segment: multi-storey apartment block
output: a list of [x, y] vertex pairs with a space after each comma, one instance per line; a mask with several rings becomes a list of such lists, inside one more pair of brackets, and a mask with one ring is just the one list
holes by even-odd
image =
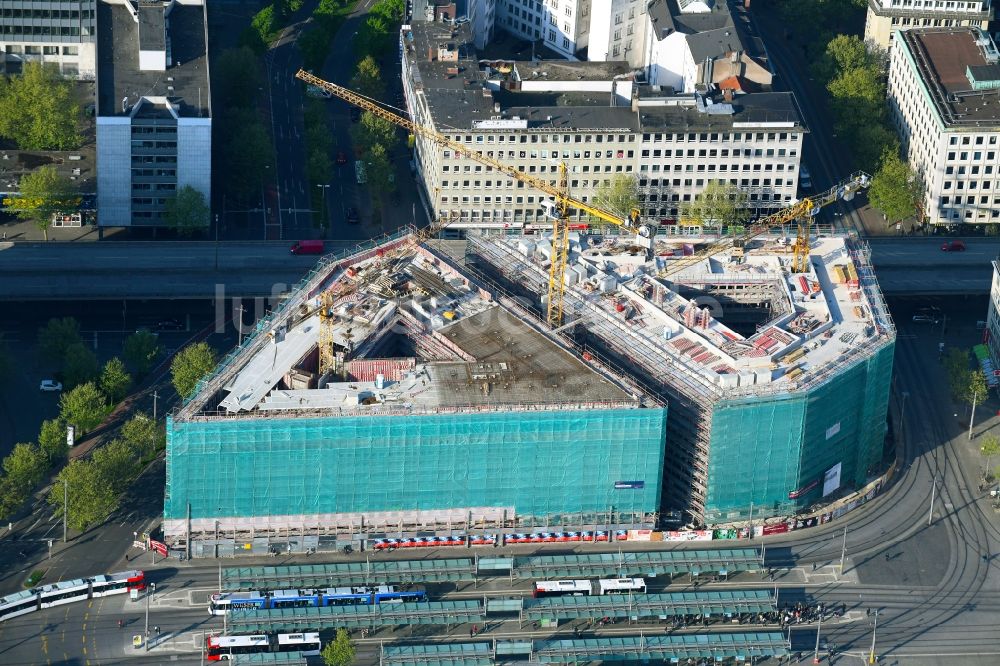
[[925, 190], [922, 204], [924, 219], [931, 224], [988, 223], [1000, 222], [1000, 97], [1000, 53], [989, 36], [976, 28], [928, 28], [897, 32], [892, 50], [888, 86], [888, 99], [893, 120], [911, 166], [922, 180]]
[[[690, 201], [712, 180], [726, 180], [748, 191], [751, 205], [761, 213], [782, 207], [795, 196], [803, 135], [806, 131], [791, 93], [741, 93], [750, 84], [737, 74], [718, 82], [699, 83], [699, 93], [683, 94], [642, 83], [642, 76], [625, 62], [479, 61], [466, 25], [452, 26], [439, 22], [414, 22], [404, 33], [403, 79], [409, 111], [415, 120], [492, 157], [555, 183], [561, 161], [570, 168], [569, 187], [574, 194], [588, 201], [599, 187], [617, 176], [633, 176], [638, 181], [644, 213], [661, 219], [668, 232], [679, 233], [678, 213], [684, 202]], [[450, 229], [509, 230], [544, 223], [546, 196], [491, 171], [468, 157], [418, 137], [415, 162], [431, 216], [454, 219]]]
[[188, 184], [209, 198], [211, 169], [211, 122], [205, 5], [200, 4], [172, 2], [141, 2], [136, 13], [127, 5], [99, 3], [98, 8], [99, 44], [99, 69], [97, 98], [98, 222], [101, 226], [165, 226], [163, 215], [168, 199]]
[[96, 0], [6, 0], [0, 3], [0, 73], [14, 74], [19, 73], [25, 62], [37, 61], [55, 64], [64, 76], [85, 79], [94, 79], [96, 64]]
[[865, 30], [865, 41], [887, 50], [892, 43], [894, 33], [920, 27], [978, 27], [985, 30], [993, 17], [993, 8], [990, 0], [868, 0], [868, 5]]

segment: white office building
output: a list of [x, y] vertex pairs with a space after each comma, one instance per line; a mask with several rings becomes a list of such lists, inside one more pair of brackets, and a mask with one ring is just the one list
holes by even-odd
[[65, 77], [94, 80], [96, 65], [96, 0], [5, 0], [0, 3], [0, 74], [18, 74], [26, 62], [41, 62], [54, 64]]
[[135, 11], [131, 5], [98, 3], [97, 161], [98, 165], [98, 224], [104, 227], [165, 226], [163, 215], [167, 202], [179, 188], [190, 185], [210, 200], [211, 162], [211, 117], [205, 5], [198, 2], [173, 0], [161, 2], [142, 2]]
[[518, 37], [531, 41], [536, 41], [539, 46], [543, 46], [568, 59], [576, 59], [582, 50], [588, 47], [591, 15], [591, 0], [497, 0], [498, 22], [500, 28]]
[[990, 0], [868, 0], [865, 30], [865, 41], [884, 49], [888, 49], [892, 43], [894, 32], [925, 27], [976, 27], [986, 30], [993, 17], [993, 8]]
[[[644, 215], [658, 219], [667, 233], [687, 233], [678, 223], [678, 210], [714, 180], [726, 180], [746, 190], [757, 213], [769, 212], [788, 204], [796, 194], [802, 140], [806, 129], [791, 93], [742, 93], [747, 84], [737, 75], [725, 87], [703, 83], [698, 91], [686, 94], [645, 84], [628, 62], [596, 62], [481, 60], [464, 25], [457, 29], [442, 22], [415, 22], [404, 30], [403, 82], [408, 110], [416, 122], [435, 128], [452, 139], [555, 184], [561, 161], [569, 165], [569, 189], [586, 202], [601, 185], [620, 175], [636, 178]], [[545, 195], [489, 170], [460, 151], [452, 151], [418, 136], [415, 151], [416, 168], [431, 217], [453, 219], [448, 228], [500, 233], [545, 224]]]
[[990, 37], [977, 28], [925, 28], [896, 33], [891, 55], [888, 83], [888, 101], [892, 117], [909, 163], [922, 180], [925, 189], [922, 204], [926, 221], [935, 225], [980, 224], [1000, 222], [1000, 64], [1000, 54]]

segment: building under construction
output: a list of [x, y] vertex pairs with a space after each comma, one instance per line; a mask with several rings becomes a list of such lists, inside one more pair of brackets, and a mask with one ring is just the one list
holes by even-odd
[[651, 254], [620, 237], [573, 234], [565, 275], [564, 325], [552, 330], [544, 322], [552, 250], [546, 235], [422, 243], [407, 235], [336, 258], [327, 257], [169, 419], [164, 534], [174, 544], [226, 534], [241, 542], [276, 534], [342, 535], [437, 534], [556, 527], [565, 530], [651, 528], [668, 515], [711, 524], [794, 511], [833, 493], [863, 484], [881, 458], [895, 333], [866, 257], [841, 238], [822, 238], [814, 245], [806, 274], [791, 273], [786, 243], [773, 237], [670, 273], [668, 266], [691, 247], [657, 241]]

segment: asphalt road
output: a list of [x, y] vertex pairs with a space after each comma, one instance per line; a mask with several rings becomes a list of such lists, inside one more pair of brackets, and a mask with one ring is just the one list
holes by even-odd
[[[289, 254], [290, 242], [176, 242], [52, 243], [0, 243], [0, 300], [111, 299], [160, 299], [213, 298], [221, 288], [226, 296], [275, 296], [298, 282], [317, 260], [317, 256], [296, 256]], [[873, 263], [883, 291], [893, 295], [929, 293], [988, 293], [991, 279], [990, 261], [1000, 253], [1000, 239], [966, 239], [966, 252], [941, 252], [939, 238], [900, 238], [870, 240]], [[327, 241], [327, 252], [353, 247], [355, 240]]]

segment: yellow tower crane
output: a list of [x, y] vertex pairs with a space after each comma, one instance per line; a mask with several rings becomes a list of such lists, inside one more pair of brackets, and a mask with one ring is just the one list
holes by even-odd
[[723, 252], [730, 248], [744, 246], [749, 241], [775, 228], [793, 222], [797, 223], [797, 232], [793, 247], [792, 272], [797, 273], [807, 272], [812, 218], [825, 206], [841, 199], [850, 201], [856, 193], [867, 188], [872, 180], [867, 173], [857, 172], [828, 190], [812, 197], [806, 197], [772, 214], [754, 221], [745, 231], [732, 237], [723, 238], [692, 254], [668, 263], [665, 269], [658, 274], [662, 277], [670, 275], [696, 264], [704, 259]]
[[[549, 275], [547, 318], [549, 324], [554, 327], [561, 326], [565, 285], [564, 271], [567, 263], [570, 241], [568, 211], [573, 209], [633, 232], [651, 243], [653, 228], [639, 221], [639, 209], [634, 209], [625, 217], [592, 205], [571, 196], [568, 191], [566, 164], [560, 164], [560, 177], [558, 185], [528, 174], [449, 138], [432, 128], [422, 125], [383, 107], [368, 98], [336, 84], [326, 81], [300, 69], [295, 76], [309, 85], [316, 86], [349, 103], [404, 128], [412, 134], [422, 136], [443, 147], [469, 158], [552, 197], [554, 212], [551, 261]], [[418, 242], [439, 232], [451, 220], [440, 220], [425, 229]]]

